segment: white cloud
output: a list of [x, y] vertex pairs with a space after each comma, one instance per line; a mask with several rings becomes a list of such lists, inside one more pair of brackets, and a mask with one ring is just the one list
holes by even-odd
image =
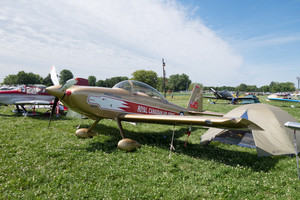
[[95, 0], [79, 1], [8, 1], [0, 3], [0, 60], [0, 66], [2, 70], [0, 77], [0, 82], [7, 74], [15, 74], [17, 69], [34, 72], [45, 76], [49, 73], [51, 65], [56, 65], [59, 71], [66, 68], [72, 71], [75, 76], [87, 77], [94, 74], [99, 80], [114, 76], [131, 76], [132, 72], [139, 69], [154, 70], [161, 76], [161, 58], [165, 58], [167, 74], [185, 73], [194, 81], [212, 85], [221, 84], [227, 80], [236, 78], [239, 74], [239, 69], [243, 61], [242, 57], [233, 50], [229, 44], [204, 25], [200, 19], [191, 18], [188, 9], [174, 1], [146, 0], [137, 1], [133, 0], [107, 0], [99, 1]]

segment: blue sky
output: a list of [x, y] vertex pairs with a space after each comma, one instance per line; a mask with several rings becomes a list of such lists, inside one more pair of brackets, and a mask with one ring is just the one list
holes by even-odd
[[242, 83], [259, 86], [268, 85], [271, 81], [296, 83], [296, 77], [300, 75], [300, 0], [176, 0], [113, 0], [91, 0], [81, 1], [77, 0], [11, 1], [5, 0], [0, 2], [0, 83], [4, 77], [22, 70], [39, 74], [45, 77], [53, 64], [59, 72], [64, 69], [70, 69], [76, 77], [87, 77], [92, 74], [98, 79], [103, 79], [115, 76], [130, 76], [134, 71], [139, 69], [154, 70], [160, 77], [162, 73], [161, 59], [165, 58], [167, 75], [186, 73], [192, 81], [207, 85], [220, 86], [225, 85], [236, 86]]
[[287, 82], [288, 81], [296, 83], [296, 76], [300, 76], [300, 61], [299, 57], [300, 43], [300, 0], [245, 0], [241, 1], [235, 0], [217, 1], [201, 0], [199, 1], [189, 1], [188, 5], [197, 9], [194, 15], [202, 19], [204, 24], [215, 32], [226, 41], [243, 57], [243, 62], [239, 71], [243, 74], [248, 74], [251, 79], [243, 82], [250, 84], [262, 85], [267, 84], [271, 81]]

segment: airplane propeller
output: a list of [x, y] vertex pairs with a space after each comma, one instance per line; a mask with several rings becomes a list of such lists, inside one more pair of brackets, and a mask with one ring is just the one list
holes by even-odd
[[212, 88], [211, 89], [214, 93], [216, 95], [221, 98], [222, 98], [222, 95], [217, 91]]
[[[77, 78], [73, 79], [70, 79], [63, 85], [59, 88], [59, 91], [64, 92], [64, 94], [61, 99], [61, 100], [65, 97], [66, 93], [65, 91], [69, 88], [77, 83], [78, 83], [79, 79]], [[50, 115], [50, 117], [48, 127], [49, 129], [52, 119], [53, 115], [57, 106], [59, 99], [60, 98], [56, 97], [55, 98], [52, 108]]]
[[51, 69], [51, 73], [50, 74], [51, 80], [54, 85], [59, 85], [58, 76], [57, 78], [56, 70], [54, 66], [52, 66]]

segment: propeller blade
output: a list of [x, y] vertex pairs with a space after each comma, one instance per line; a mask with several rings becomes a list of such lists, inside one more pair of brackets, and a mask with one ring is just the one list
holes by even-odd
[[[66, 82], [63, 86], [61, 86], [59, 90], [62, 92], [74, 85], [80, 80], [76, 78], [75, 79], [71, 79]], [[51, 112], [49, 122], [48, 129], [49, 129], [52, 119], [53, 116], [58, 103], [59, 99], [60, 98], [56, 97], [55, 98]], [[65, 97], [66, 93], [64, 93], [63, 97], [60, 99], [63, 99]], [[53, 70], [51, 68], [51, 74]], [[53, 66], [54, 70], [55, 72], [55, 69]]]
[[50, 116], [48, 128], [49, 129], [53, 115], [55, 111], [57, 104], [59, 100], [60, 99], [56, 97], [53, 104]]
[[221, 98], [224, 96], [222, 95], [217, 91], [212, 88], [211, 89], [214, 93], [215, 96]]
[[54, 85], [59, 85], [58, 76], [57, 78], [56, 70], [54, 66], [52, 66], [51, 69], [51, 73], [50, 74], [51, 80]]
[[69, 88], [74, 85], [78, 82], [78, 81], [77, 77], [76, 79], [71, 79], [66, 82], [60, 89], [60, 91], [63, 91]]
[[221, 93], [217, 92], [217, 95], [221, 98], [223, 98], [223, 95]]

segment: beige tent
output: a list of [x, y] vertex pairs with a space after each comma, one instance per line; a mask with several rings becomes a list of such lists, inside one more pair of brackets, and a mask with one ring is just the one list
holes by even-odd
[[[264, 131], [259, 131], [253, 130], [252, 133], [257, 151], [258, 156], [282, 155], [287, 154], [295, 154], [294, 139], [294, 134], [293, 130], [285, 127], [283, 123], [290, 122], [298, 122], [291, 115], [281, 109], [277, 107], [265, 104], [250, 104], [248, 105], [241, 106], [227, 113], [224, 117], [240, 117], [248, 119], [264, 129]], [[201, 141], [202, 144], [214, 140], [214, 138], [223, 134], [232, 135], [230, 136], [238, 135], [242, 136], [249, 135], [244, 132], [225, 130], [223, 129], [211, 128], [202, 136]], [[297, 152], [299, 152], [300, 142], [300, 133], [297, 133]]]

